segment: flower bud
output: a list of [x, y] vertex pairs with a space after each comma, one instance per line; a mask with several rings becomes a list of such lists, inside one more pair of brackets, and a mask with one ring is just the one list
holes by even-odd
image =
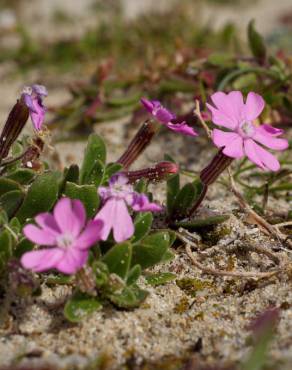
[[17, 139], [19, 135], [26, 123], [28, 119], [29, 115], [29, 110], [25, 103], [23, 98], [21, 97], [15, 104], [10, 112], [1, 134], [0, 139], [0, 163], [4, 157], [8, 157], [7, 156], [12, 145]]
[[146, 121], [141, 127], [136, 134], [130, 143], [127, 149], [117, 161], [119, 163], [123, 165], [125, 169], [128, 169], [130, 166], [146, 148], [150, 143], [156, 133], [158, 129], [157, 125], [156, 125], [151, 121]]
[[204, 184], [208, 186], [215, 182], [222, 172], [230, 165], [233, 160], [233, 158], [231, 158], [222, 153], [222, 148], [215, 156], [209, 165], [202, 170], [200, 174], [200, 178], [203, 183]]
[[134, 183], [142, 178], [146, 178], [150, 181], [155, 181], [153, 182], [165, 180], [169, 175], [177, 173], [179, 169], [178, 165], [172, 162], [163, 161], [165, 162], [160, 162], [157, 164], [155, 166], [139, 170], [125, 172], [125, 174], [128, 178], [130, 183]]

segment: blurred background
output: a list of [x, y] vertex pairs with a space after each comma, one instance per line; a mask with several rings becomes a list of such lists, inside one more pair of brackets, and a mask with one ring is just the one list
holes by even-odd
[[[53, 126], [62, 123], [62, 129], [69, 131], [84, 125], [121, 117], [135, 110], [140, 95], [146, 92], [155, 97], [167, 97], [167, 93], [190, 93], [203, 99], [209, 87], [218, 88], [218, 74], [226, 78], [227, 72], [234, 71], [235, 58], [249, 58], [251, 54], [247, 39], [247, 27], [252, 18], [256, 29], [263, 37], [270, 54], [289, 61], [292, 53], [292, 0], [85, 0], [0, 0], [0, 73], [1, 83], [0, 116], [2, 123], [24, 84], [39, 82], [46, 85], [49, 91], [48, 103]], [[250, 88], [253, 77], [245, 74], [245, 81], [231, 87]], [[190, 82], [190, 76], [198, 76], [199, 72], [200, 78], [195, 87]], [[201, 66], [207, 60], [213, 71]], [[261, 65], [267, 69], [271, 64]], [[214, 75], [214, 66], [218, 69]], [[184, 79], [187, 71], [188, 79]]]

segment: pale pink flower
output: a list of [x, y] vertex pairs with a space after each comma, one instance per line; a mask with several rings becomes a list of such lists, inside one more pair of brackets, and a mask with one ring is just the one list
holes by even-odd
[[26, 225], [23, 230], [24, 235], [31, 241], [39, 245], [50, 247], [48, 248], [34, 250], [26, 253], [22, 256], [21, 261], [23, 267], [38, 272], [49, 270], [54, 268], [65, 274], [73, 274], [86, 264], [90, 247], [100, 240], [103, 223], [101, 220], [91, 220], [86, 223], [86, 214], [85, 209], [80, 200], [72, 200], [68, 198], [61, 198], [54, 208], [53, 214], [49, 213], [40, 213], [35, 219], [37, 226], [33, 224]]
[[94, 218], [97, 220], [102, 220], [104, 224], [101, 234], [101, 239], [106, 241], [112, 229], [113, 231], [113, 236], [116, 242], [122, 242], [133, 236], [134, 232], [134, 225], [128, 210], [128, 206], [132, 208], [135, 211], [161, 211], [162, 208], [158, 205], [149, 201], [145, 194], [140, 194], [134, 191], [133, 186], [129, 184], [129, 179], [122, 173], [113, 176], [110, 180], [109, 187], [99, 187], [98, 191], [103, 201], [103, 205], [101, 209]]
[[43, 98], [47, 96], [48, 94], [45, 86], [41, 85], [33, 84], [35, 85], [25, 87], [23, 90], [22, 95], [24, 99], [25, 103], [29, 109], [32, 122], [35, 130], [40, 131], [42, 127], [45, 117], [46, 109], [43, 104]]
[[159, 122], [171, 130], [185, 135], [192, 136], [198, 136], [197, 132], [191, 127], [187, 125], [185, 121], [178, 123], [172, 123], [176, 118], [175, 114], [174, 114], [164, 107], [162, 105], [159, 101], [155, 100], [149, 100], [145, 98], [141, 98], [141, 102], [148, 112]]
[[212, 114], [212, 120], [214, 124], [223, 127], [230, 131], [224, 131], [217, 129], [213, 129], [212, 138], [215, 145], [220, 148], [224, 148], [222, 153], [232, 158], [241, 158], [245, 155], [254, 163], [261, 168], [276, 171], [281, 167], [276, 157], [262, 147], [261, 145], [274, 150], [285, 150], [288, 146], [288, 141], [285, 139], [278, 138], [284, 131], [265, 124], [257, 127], [253, 122], [263, 111], [265, 103], [262, 97], [254, 92], [250, 92], [244, 104], [242, 93], [239, 91], [233, 91], [227, 94], [221, 92], [217, 92], [211, 96], [214, 106], [207, 104], [208, 107]]

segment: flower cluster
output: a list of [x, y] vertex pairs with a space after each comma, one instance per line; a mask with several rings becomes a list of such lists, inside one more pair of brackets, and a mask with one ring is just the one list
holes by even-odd
[[112, 229], [115, 242], [121, 242], [131, 237], [134, 233], [134, 227], [133, 222], [128, 210], [127, 206], [129, 206], [135, 211], [141, 212], [146, 211], [156, 212], [161, 210], [160, 206], [154, 203], [150, 202], [145, 194], [140, 194], [134, 191], [132, 186], [128, 182], [128, 178], [122, 174], [117, 174], [111, 178], [108, 187], [100, 187], [98, 191], [104, 203], [102, 207], [93, 220], [86, 222], [86, 213], [83, 204], [78, 200], [72, 200], [68, 198], [63, 198], [59, 200], [54, 209], [53, 214], [47, 213], [41, 213], [35, 219], [37, 225], [31, 224], [26, 225], [23, 230], [25, 236], [34, 243], [43, 246], [49, 246], [50, 248], [41, 249], [28, 252], [23, 255], [21, 261], [23, 266], [36, 272], [40, 272], [54, 268], [65, 274], [74, 274], [87, 262], [89, 250], [95, 243], [101, 240], [107, 240]]
[[98, 213], [95, 218], [104, 222], [104, 227], [102, 231], [101, 239], [106, 241], [112, 229], [114, 238], [117, 242], [121, 242], [131, 237], [134, 232], [134, 227], [132, 219], [128, 211], [127, 205], [135, 211], [140, 212], [150, 211], [154, 212], [161, 211], [161, 207], [154, 203], [150, 202], [145, 194], [139, 194], [133, 190], [133, 186], [129, 184], [128, 178], [122, 174], [118, 174], [112, 177], [109, 184], [109, 187], [100, 187], [98, 191], [104, 203], [102, 208]]
[[[136, 192], [132, 184], [142, 177], [149, 180], [162, 179], [167, 175], [174, 174], [178, 171], [178, 166], [170, 162], [160, 162], [152, 168], [133, 171], [127, 171], [133, 161], [144, 149], [156, 132], [155, 128], [144, 125], [121, 158], [117, 163], [124, 165], [124, 172], [119, 172], [110, 178], [108, 186], [100, 186], [97, 191], [101, 200], [101, 206], [92, 220], [87, 221], [85, 208], [79, 200], [72, 200], [68, 198], [61, 198], [56, 204], [52, 213], [41, 213], [35, 219], [36, 224], [29, 224], [24, 227], [23, 232], [27, 239], [38, 245], [50, 247], [26, 252], [22, 257], [21, 262], [24, 267], [37, 272], [56, 269], [65, 274], [75, 274], [87, 261], [90, 248], [100, 241], [107, 241], [112, 233], [115, 242], [120, 243], [131, 238], [134, 234], [135, 229], [132, 217], [132, 212], [158, 212], [162, 210], [161, 206], [150, 201], [145, 194]], [[288, 141], [279, 137], [284, 131], [265, 124], [259, 125], [255, 122], [263, 110], [265, 103], [261, 96], [253, 92], [249, 93], [245, 102], [240, 91], [233, 91], [227, 94], [219, 91], [211, 96], [212, 104], [207, 104], [212, 116], [213, 123], [221, 128], [212, 130], [212, 139], [214, 143], [220, 150], [213, 160], [201, 173], [200, 177], [204, 187], [199, 199], [192, 209], [196, 208], [203, 199], [206, 193], [208, 185], [214, 182], [223, 170], [229, 166], [232, 160], [242, 158], [246, 155], [252, 162], [262, 169], [276, 171], [281, 167], [277, 158], [262, 147], [277, 150], [285, 150], [288, 146]], [[141, 102], [146, 109], [157, 121], [171, 130], [189, 136], [197, 136], [197, 132], [184, 121], [177, 123], [173, 122], [176, 117], [158, 101], [142, 98]], [[41, 130], [44, 120], [45, 110], [41, 99], [47, 95], [46, 88], [37, 84], [23, 91], [22, 97], [29, 111], [35, 130]]]

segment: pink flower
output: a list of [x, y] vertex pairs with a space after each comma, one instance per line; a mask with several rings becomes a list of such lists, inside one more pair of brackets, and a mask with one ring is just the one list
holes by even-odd
[[42, 99], [48, 95], [47, 91], [45, 87], [41, 85], [33, 84], [35, 85], [25, 87], [23, 91], [22, 95], [24, 99], [25, 103], [29, 109], [31, 119], [33, 123], [35, 130], [40, 131], [42, 127], [45, 117], [46, 109], [43, 105]]
[[187, 125], [184, 121], [180, 123], [172, 123], [172, 121], [176, 118], [175, 114], [174, 114], [162, 106], [162, 105], [159, 101], [153, 100], [149, 100], [145, 98], [141, 98], [141, 103], [143, 104], [147, 111], [151, 113], [153, 117], [163, 125], [167, 127], [171, 130], [174, 131], [190, 136], [196, 136], [198, 135], [194, 129]]
[[97, 220], [102, 220], [104, 224], [101, 234], [101, 239], [106, 240], [113, 229], [113, 236], [116, 242], [118, 243], [130, 238], [134, 233], [134, 225], [128, 210], [128, 206], [131, 207], [135, 211], [160, 211], [162, 208], [158, 205], [149, 201], [145, 194], [140, 194], [134, 191], [132, 185], [130, 185], [127, 177], [123, 174], [117, 174], [112, 177], [108, 187], [99, 187], [98, 191], [103, 201], [103, 206], [94, 218]]
[[223, 152], [226, 156], [233, 158], [241, 158], [245, 155], [254, 163], [261, 168], [275, 171], [279, 170], [280, 165], [277, 159], [260, 145], [258, 143], [268, 148], [276, 150], [285, 150], [288, 146], [288, 141], [277, 137], [284, 132], [281, 130], [265, 124], [258, 127], [253, 122], [263, 111], [265, 103], [262, 97], [254, 92], [250, 92], [244, 104], [242, 93], [239, 91], [233, 91], [227, 94], [220, 92], [215, 93], [211, 97], [215, 107], [207, 103], [207, 105], [212, 114], [212, 119], [214, 124], [221, 126], [231, 131], [231, 132], [214, 129], [212, 134], [212, 138], [215, 145], [220, 148], [224, 147]]
[[68, 198], [62, 198], [56, 205], [52, 214], [48, 213], [41, 213], [35, 219], [37, 225], [29, 224], [24, 227], [23, 231], [25, 236], [31, 241], [40, 245], [49, 246], [49, 248], [31, 251], [24, 254], [21, 259], [22, 266], [37, 272], [49, 270], [54, 268], [65, 274], [75, 274], [87, 261], [89, 248], [101, 239], [101, 234], [103, 222], [99, 220], [92, 220], [86, 223], [86, 214], [83, 204], [78, 200], [72, 200]]

